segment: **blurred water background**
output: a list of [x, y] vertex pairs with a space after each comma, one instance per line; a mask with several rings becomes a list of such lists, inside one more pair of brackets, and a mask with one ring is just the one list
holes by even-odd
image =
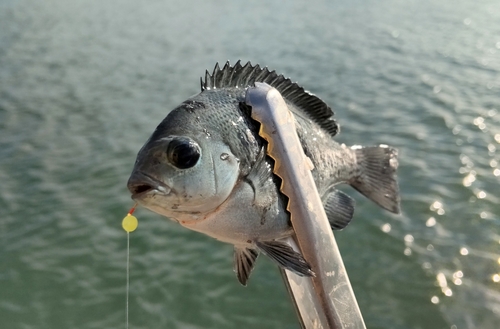
[[[400, 180], [403, 213], [399, 217], [385, 212], [349, 188], [344, 189], [358, 201], [354, 220], [346, 230], [335, 234], [356, 295], [368, 328], [500, 328], [500, 3], [496, 0], [472, 1], [397, 0], [311, 1], [193, 1], [1, 0], [0, 5], [0, 328], [125, 328], [126, 235], [120, 221], [132, 204], [125, 185], [137, 152], [168, 111], [199, 90], [199, 77], [217, 61], [250, 60], [289, 76], [333, 106], [342, 131], [337, 140], [349, 144], [390, 144], [400, 149]], [[277, 269], [267, 258], [261, 257], [247, 289], [239, 285], [232, 270], [232, 247], [187, 230], [155, 214], [138, 209], [139, 229], [131, 235], [130, 328], [300, 328]]]

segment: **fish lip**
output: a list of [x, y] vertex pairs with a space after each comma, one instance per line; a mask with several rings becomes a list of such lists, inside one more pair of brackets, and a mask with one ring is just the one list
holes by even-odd
[[127, 186], [132, 194], [132, 199], [139, 199], [149, 194], [157, 194], [168, 195], [172, 190], [169, 186], [155, 178], [145, 173], [139, 172], [134, 172], [131, 176], [128, 182]]

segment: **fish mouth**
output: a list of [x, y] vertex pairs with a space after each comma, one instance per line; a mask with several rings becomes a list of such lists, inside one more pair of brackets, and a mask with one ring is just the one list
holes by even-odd
[[129, 190], [132, 194], [132, 199], [139, 199], [149, 194], [159, 194], [166, 195], [171, 192], [171, 188], [164, 183], [147, 174], [140, 172], [133, 172], [127, 184]]

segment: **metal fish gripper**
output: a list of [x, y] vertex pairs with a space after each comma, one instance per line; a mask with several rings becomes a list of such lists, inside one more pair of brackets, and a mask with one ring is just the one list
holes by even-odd
[[295, 235], [286, 240], [295, 250], [300, 251], [316, 275], [315, 277], [302, 277], [288, 271], [281, 270], [288, 290], [297, 310], [302, 327], [308, 329], [316, 328], [333, 329], [361, 329], [366, 328], [339, 251], [324, 210], [311, 173], [314, 166], [304, 153], [296, 132], [293, 114], [289, 111], [283, 98], [277, 90], [264, 83], [255, 83], [255, 87], [248, 88], [246, 95], [246, 103], [252, 107], [252, 118], [261, 124], [259, 133], [268, 143], [267, 154], [275, 160], [274, 173], [282, 179], [281, 192], [289, 198], [287, 209], [290, 213]]

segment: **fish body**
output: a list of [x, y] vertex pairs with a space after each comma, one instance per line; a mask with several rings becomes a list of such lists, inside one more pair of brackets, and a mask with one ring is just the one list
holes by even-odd
[[217, 64], [212, 74], [207, 73], [200, 93], [188, 99], [169, 113], [139, 152], [128, 186], [134, 200], [144, 207], [167, 217], [192, 230], [200, 232], [235, 246], [235, 268], [239, 281], [245, 286], [259, 252], [263, 252], [280, 265], [301, 275], [314, 275], [303, 257], [279, 240], [294, 234], [286, 207], [287, 199], [279, 191], [279, 178], [272, 174], [274, 162], [266, 153], [266, 143], [258, 134], [259, 124], [250, 118], [251, 109], [245, 102], [246, 89], [256, 82], [265, 82], [279, 90], [295, 119], [297, 133], [305, 153], [311, 160], [314, 166], [312, 174], [321, 197], [332, 229], [342, 229], [350, 222], [354, 209], [354, 200], [334, 188], [338, 184], [347, 183], [384, 208], [395, 213], [399, 213], [399, 194], [395, 173], [397, 166], [397, 150], [384, 145], [374, 147], [348, 146], [335, 142], [333, 138], [339, 130], [331, 109], [321, 100], [275, 72], [249, 63], [243, 66], [239, 62], [232, 66], [227, 63], [221, 70]]

